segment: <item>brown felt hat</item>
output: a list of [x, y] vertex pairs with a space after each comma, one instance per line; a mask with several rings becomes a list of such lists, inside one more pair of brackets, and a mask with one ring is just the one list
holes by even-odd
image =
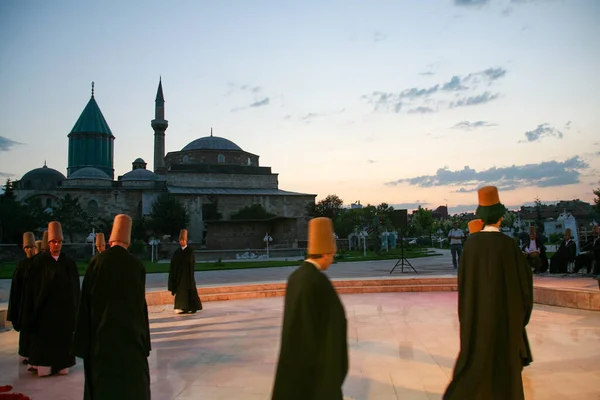
[[529, 228], [530, 234], [536, 234], [536, 227], [534, 226], [530, 226]]
[[38, 253], [42, 251], [42, 240], [37, 240], [35, 243], [37, 250]]
[[592, 233], [600, 233], [600, 227], [598, 225], [594, 225], [592, 229]]
[[23, 248], [33, 246], [35, 246], [35, 237], [33, 233], [31, 232], [25, 232], [23, 235]]
[[49, 223], [48, 228], [48, 242], [55, 240], [60, 240], [60, 241], [64, 240], [61, 223], [57, 221], [53, 221]]
[[333, 229], [333, 224], [331, 219], [324, 217], [320, 217], [309, 220], [308, 226], [308, 255], [319, 255], [335, 253], [337, 252]]
[[468, 229], [470, 234], [473, 234], [478, 232], [482, 230], [484, 225], [482, 220], [480, 219], [475, 219], [468, 222]]
[[185, 229], [181, 229], [179, 235], [179, 240], [183, 240], [187, 241], [188, 239], [188, 231]]
[[95, 240], [95, 245], [98, 246], [106, 246], [105, 238], [104, 233], [96, 233]]
[[118, 214], [114, 219], [112, 231], [110, 237], [109, 242], [118, 241], [129, 245], [131, 239], [132, 219], [128, 215], [124, 214]]
[[571, 235], [572, 234], [572, 230], [570, 228], [566, 228], [565, 230], [565, 234], [569, 233], [567, 234]]
[[478, 189], [478, 201], [480, 206], [491, 206], [500, 203], [500, 201], [497, 187], [493, 186], [486, 186]]
[[42, 239], [41, 248], [43, 250], [47, 250], [49, 249], [48, 242], [48, 230], [44, 231]]

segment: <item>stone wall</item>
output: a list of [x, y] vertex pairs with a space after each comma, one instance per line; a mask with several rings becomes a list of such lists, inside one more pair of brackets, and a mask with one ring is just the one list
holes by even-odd
[[232, 188], [239, 188], [278, 189], [278, 174], [235, 174], [213, 173], [177, 172], [170, 171], [166, 177], [168, 185], [186, 187]]
[[[165, 162], [167, 167], [173, 164], [216, 164], [252, 166], [259, 166], [259, 156], [239, 150], [189, 150], [185, 151], [171, 152], [166, 155]], [[219, 155], [222, 155], [221, 162], [219, 162]]]
[[269, 244], [270, 247], [283, 247], [288, 248], [297, 247], [297, 223], [296, 219], [274, 219], [276, 220], [251, 222], [221, 221], [209, 222], [207, 228], [206, 247], [211, 250], [232, 249], [266, 249], [266, 243], [263, 239], [267, 233], [274, 239]]

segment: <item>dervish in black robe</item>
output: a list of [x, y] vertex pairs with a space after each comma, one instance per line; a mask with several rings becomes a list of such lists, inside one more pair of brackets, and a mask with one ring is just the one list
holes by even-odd
[[18, 354], [26, 359], [29, 357], [29, 345], [30, 339], [28, 330], [23, 328], [22, 324], [23, 320], [23, 299], [24, 295], [26, 278], [29, 276], [29, 271], [33, 263], [35, 256], [19, 261], [13, 273], [11, 284], [7, 314], [7, 320], [11, 322], [15, 331], [19, 332], [19, 345]]
[[85, 379], [84, 400], [150, 399], [150, 380], [148, 358], [151, 351], [148, 311], [145, 296], [145, 286], [146, 272], [143, 263], [121, 246], [115, 245], [91, 259], [83, 281], [81, 300], [73, 343], [73, 354], [83, 359]]
[[289, 276], [286, 290], [280, 353], [272, 395], [272, 400], [343, 400], [342, 386], [348, 371], [347, 324], [344, 308], [328, 277], [317, 269], [312, 263], [305, 262]]
[[576, 243], [570, 238], [567, 242], [563, 239], [557, 250], [550, 260], [550, 273], [568, 273], [568, 264], [575, 261], [576, 253]]
[[179, 309], [185, 312], [195, 312], [202, 309], [202, 305], [197, 291], [194, 273], [195, 273], [195, 258], [193, 249], [188, 246], [184, 249], [178, 248], [174, 253], [171, 259], [168, 281], [168, 290], [175, 296], [174, 305], [174, 309]]
[[70, 257], [62, 252], [56, 261], [49, 252], [43, 252], [34, 258], [26, 280], [23, 304], [24, 311], [22, 318], [23, 328], [30, 331], [29, 365], [52, 367], [52, 373], [76, 364], [75, 358], [70, 353], [80, 292], [80, 284], [78, 271], [75, 263]]
[[490, 232], [482, 231], [469, 238], [465, 244], [458, 273], [458, 315], [460, 323], [460, 351], [454, 368], [453, 377], [444, 395], [444, 400], [459, 399], [514, 400], [525, 399], [521, 373], [524, 366], [533, 361], [525, 328], [529, 321], [533, 306], [533, 283], [532, 272], [521, 252], [512, 239], [500, 232]]

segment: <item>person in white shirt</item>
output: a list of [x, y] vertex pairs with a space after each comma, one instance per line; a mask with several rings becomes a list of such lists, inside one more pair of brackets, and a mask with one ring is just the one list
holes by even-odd
[[450, 239], [451, 251], [453, 266], [456, 269], [460, 260], [461, 255], [462, 251], [462, 241], [464, 237], [464, 234], [462, 230], [458, 228], [458, 222], [454, 222], [453, 227], [450, 231], [448, 235], [449, 239]]

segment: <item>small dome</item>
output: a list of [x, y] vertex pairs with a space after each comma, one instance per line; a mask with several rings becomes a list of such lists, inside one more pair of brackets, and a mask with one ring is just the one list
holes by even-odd
[[66, 179], [64, 175], [55, 169], [49, 168], [44, 164], [43, 167], [34, 169], [24, 174], [19, 183], [19, 187], [22, 189], [53, 189], [59, 186], [61, 182]]
[[112, 180], [107, 174], [99, 169], [92, 167], [85, 167], [78, 170], [71, 174], [71, 176], [67, 179], [87, 179], [108, 180]]
[[122, 181], [145, 181], [158, 180], [158, 176], [150, 170], [144, 169], [135, 169], [123, 175], [121, 178]]
[[141, 158], [138, 158], [136, 159], [135, 159], [133, 163], [144, 163], [145, 165], [145, 161]]
[[243, 151], [240, 147], [233, 142], [227, 139], [215, 136], [209, 136], [205, 137], [199, 138], [191, 142], [184, 147], [181, 151], [194, 150], [234, 150]]

